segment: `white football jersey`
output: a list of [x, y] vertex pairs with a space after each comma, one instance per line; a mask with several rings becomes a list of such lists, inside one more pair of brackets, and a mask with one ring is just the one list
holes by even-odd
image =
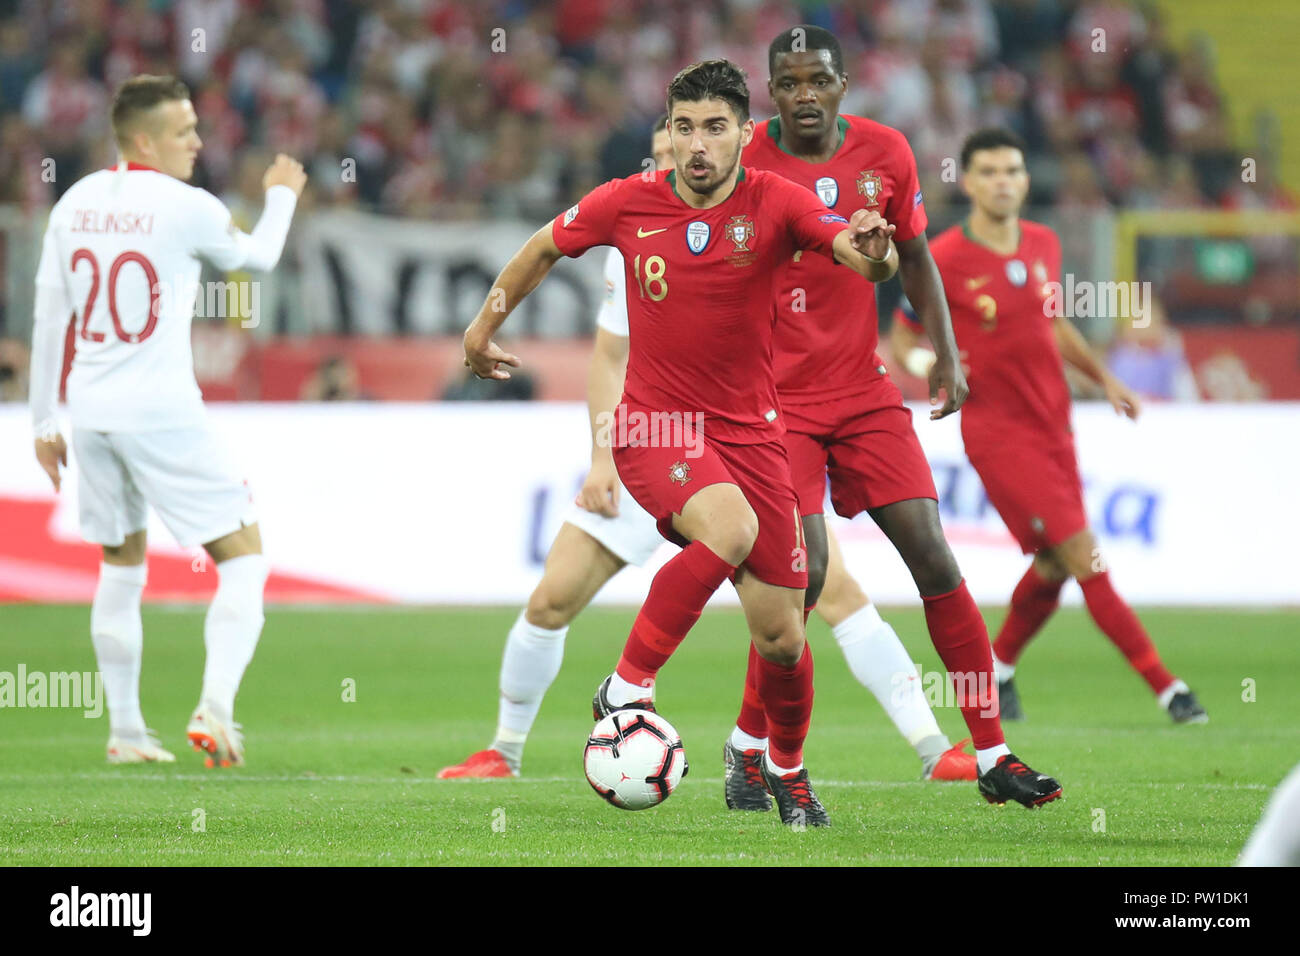
[[605, 282], [606, 294], [596, 318], [597, 326], [625, 338], [630, 336], [626, 294], [625, 262], [617, 248], [610, 248], [605, 265]]
[[[68, 381], [68, 401], [73, 427], [105, 432], [182, 428], [203, 422], [201, 395], [193, 372], [191, 325], [203, 257], [223, 271], [247, 265], [265, 269], [275, 265], [297, 198], [290, 188], [278, 185], [267, 192], [266, 219], [275, 220], [269, 242], [257, 242], [233, 226], [228, 208], [212, 194], [158, 171], [130, 163], [91, 174], [71, 186], [52, 210], [36, 278], [37, 290], [75, 317], [75, 355]], [[227, 314], [247, 315], [250, 291], [223, 284], [223, 297], [232, 292], [225, 305]]]

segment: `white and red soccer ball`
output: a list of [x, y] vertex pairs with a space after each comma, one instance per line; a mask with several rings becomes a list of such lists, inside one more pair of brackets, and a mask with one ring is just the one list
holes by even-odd
[[643, 710], [618, 710], [603, 719], [592, 730], [584, 748], [584, 766], [588, 782], [599, 795], [615, 806], [629, 810], [645, 809], [663, 802], [675, 789], [687, 770], [686, 756], [680, 736], [668, 721], [658, 714]]

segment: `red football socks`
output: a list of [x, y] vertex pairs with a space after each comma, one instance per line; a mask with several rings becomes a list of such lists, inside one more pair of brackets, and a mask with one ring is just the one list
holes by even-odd
[[750, 646], [744, 691], [740, 713], [736, 722], [737, 729], [755, 738], [762, 739], [768, 736], [766, 712], [759, 692], [758, 673], [760, 657], [751, 640]]
[[1106, 571], [1079, 582], [1089, 614], [1098, 626], [1124, 655], [1131, 665], [1146, 681], [1157, 695], [1176, 679], [1163, 665], [1153, 643], [1135, 614], [1114, 589]]
[[763, 659], [757, 652], [752, 652], [751, 661], [756, 671], [758, 692], [765, 710], [768, 741], [768, 757], [771, 763], [779, 767], [792, 768], [801, 766], [803, 758], [803, 745], [808, 732], [813, 702], [813, 660], [810, 646], [805, 642], [804, 654], [793, 668], [787, 668]]
[[1014, 590], [1008, 614], [993, 645], [993, 652], [999, 660], [1008, 665], [1014, 665], [1026, 644], [1031, 640], [1058, 606], [1063, 581], [1049, 581], [1040, 576], [1032, 563]]
[[[751, 640], [749, 651], [745, 686], [740, 713], [736, 722], [737, 729], [754, 738], [763, 739], [768, 737], [767, 719], [758, 687], [758, 663], [761, 659]], [[805, 626], [813, 607], [808, 605], [804, 610], [804, 620]]]
[[648, 686], [700, 616], [709, 598], [736, 570], [697, 540], [690, 544], [662, 567], [653, 579], [647, 598], [636, 618], [617, 667], [617, 674], [627, 682]]
[[992, 653], [983, 619], [963, 580], [955, 590], [942, 595], [922, 596], [927, 625], [932, 641], [955, 686], [958, 703], [976, 749], [983, 750], [1003, 744], [1004, 740], [996, 705], [996, 684], [992, 669]]

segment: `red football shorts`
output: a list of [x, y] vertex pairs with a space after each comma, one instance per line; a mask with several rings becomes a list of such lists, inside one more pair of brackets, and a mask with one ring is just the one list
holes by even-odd
[[1003, 432], [994, 440], [966, 441], [967, 455], [982, 482], [988, 498], [1026, 555], [1045, 547], [1054, 547], [1088, 527], [1073, 438], [1067, 433], [1044, 442], [1041, 432], [1019, 440], [1011, 433]]
[[751, 551], [741, 566], [766, 584], [802, 590], [807, 586], [806, 552], [795, 494], [790, 481], [789, 462], [781, 441], [744, 445], [702, 439], [695, 448], [657, 447], [652, 444], [615, 446], [612, 453], [621, 481], [638, 503], [656, 519], [659, 532], [668, 540], [684, 547], [688, 542], [672, 528], [672, 519], [695, 493], [715, 483], [737, 484], [758, 519], [759, 533]]
[[828, 474], [835, 513], [850, 518], [862, 512], [912, 498], [938, 499], [933, 477], [913, 427], [912, 414], [903, 403], [901, 392], [884, 374], [863, 393], [818, 404], [790, 405], [783, 402], [781, 408], [787, 431], [784, 438], [801, 515], [823, 513]]

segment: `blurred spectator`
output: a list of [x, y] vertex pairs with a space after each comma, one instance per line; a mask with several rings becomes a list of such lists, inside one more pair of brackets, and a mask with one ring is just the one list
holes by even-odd
[[51, 52], [48, 67], [34, 78], [26, 90], [23, 103], [23, 117], [31, 128], [40, 130], [44, 149], [57, 167], [56, 191], [59, 195], [88, 171], [86, 166], [96, 144], [107, 131], [108, 94], [103, 83], [87, 75], [84, 46], [75, 40], [67, 39], [58, 43]]
[[0, 339], [0, 402], [23, 401], [27, 400], [29, 370], [30, 366], [30, 352], [25, 344], [13, 339]]
[[529, 373], [516, 369], [510, 371], [510, 379], [503, 381], [479, 379], [468, 369], [463, 369], [457, 378], [450, 382], [444, 389], [439, 399], [445, 401], [530, 401], [536, 398], [536, 382]]
[[1194, 375], [1184, 354], [1181, 336], [1168, 325], [1164, 306], [1153, 298], [1150, 307], [1149, 323], [1143, 328], [1132, 322], [1121, 322], [1107, 359], [1110, 371], [1126, 385], [1145, 399], [1195, 401], [1200, 399]]
[[0, 104], [6, 113], [17, 112], [22, 108], [25, 90], [32, 79], [40, 73], [41, 61], [33, 42], [31, 31], [21, 19], [0, 22]]
[[1208, 38], [1201, 35], [1179, 56], [1177, 70], [1166, 82], [1164, 94], [1167, 131], [1172, 148], [1180, 153], [1191, 154], [1221, 149], [1228, 145], [1228, 137], [1223, 102], [1214, 79], [1212, 55]]
[[325, 359], [303, 386], [300, 393], [301, 400], [322, 402], [329, 401], [353, 401], [368, 400], [369, 396], [365, 395], [360, 388], [360, 377], [356, 366], [344, 356], [332, 356]]

